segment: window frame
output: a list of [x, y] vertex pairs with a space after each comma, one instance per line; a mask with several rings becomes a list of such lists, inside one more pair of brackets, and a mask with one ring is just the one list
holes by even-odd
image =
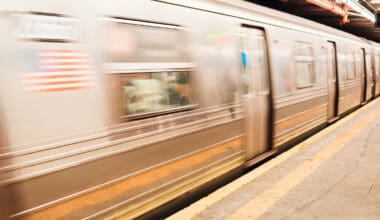
[[[314, 87], [316, 83], [315, 63], [314, 50], [313, 46], [311, 43], [303, 42], [296, 42], [295, 47], [294, 59], [295, 61], [295, 81], [296, 89], [303, 89], [307, 88]], [[311, 66], [309, 73], [310, 75], [310, 81], [311, 82], [306, 85], [300, 85], [298, 80], [299, 74], [297, 70], [297, 64], [299, 63], [306, 63]], [[305, 47], [305, 46], [309, 48], [311, 53], [308, 57], [308, 55], [299, 55], [297, 54], [298, 50], [297, 51], [298, 47]]]

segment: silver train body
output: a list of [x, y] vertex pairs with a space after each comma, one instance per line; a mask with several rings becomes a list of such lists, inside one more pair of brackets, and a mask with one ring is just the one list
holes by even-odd
[[232, 170], [241, 169], [251, 162], [281, 148], [299, 137], [340, 117], [379, 95], [380, 91], [380, 47], [376, 43], [303, 19], [242, 1], [174, 0], [138, 0], [88, 1], [61, 0], [39, 1], [15, 0], [1, 2], [0, 69], [0, 127], [1, 131], [0, 172], [4, 216], [19, 219], [80, 219], [103, 218], [134, 218], [191, 191]]

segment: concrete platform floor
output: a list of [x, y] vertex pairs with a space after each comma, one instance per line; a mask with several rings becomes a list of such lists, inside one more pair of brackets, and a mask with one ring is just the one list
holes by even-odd
[[170, 219], [298, 219], [380, 219], [380, 100], [375, 100], [308, 139], [286, 152], [278, 156], [229, 184], [170, 217]]

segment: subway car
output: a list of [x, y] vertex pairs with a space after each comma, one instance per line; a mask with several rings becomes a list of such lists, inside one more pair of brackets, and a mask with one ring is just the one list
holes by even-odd
[[89, 1], [60, 0], [38, 1], [14, 0], [0, 2], [0, 49], [0, 191], [2, 203], [2, 217], [16, 219], [130, 219], [139, 217], [194, 191], [231, 172], [244, 169], [288, 147], [296, 141], [322, 128], [378, 96], [380, 92], [380, 44], [307, 20], [240, 0], [138, 0]]

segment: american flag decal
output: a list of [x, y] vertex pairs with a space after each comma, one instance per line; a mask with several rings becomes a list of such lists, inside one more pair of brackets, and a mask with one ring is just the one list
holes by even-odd
[[87, 89], [95, 84], [94, 74], [91, 74], [91, 67], [88, 55], [84, 51], [70, 50], [44, 50], [42, 51], [36, 51], [32, 52], [32, 56], [28, 58], [27, 62], [31, 62], [31, 66], [29, 70], [33, 69], [33, 71], [23, 75], [23, 81], [27, 89], [31, 91], [42, 92], [56, 92], [72, 90]]

